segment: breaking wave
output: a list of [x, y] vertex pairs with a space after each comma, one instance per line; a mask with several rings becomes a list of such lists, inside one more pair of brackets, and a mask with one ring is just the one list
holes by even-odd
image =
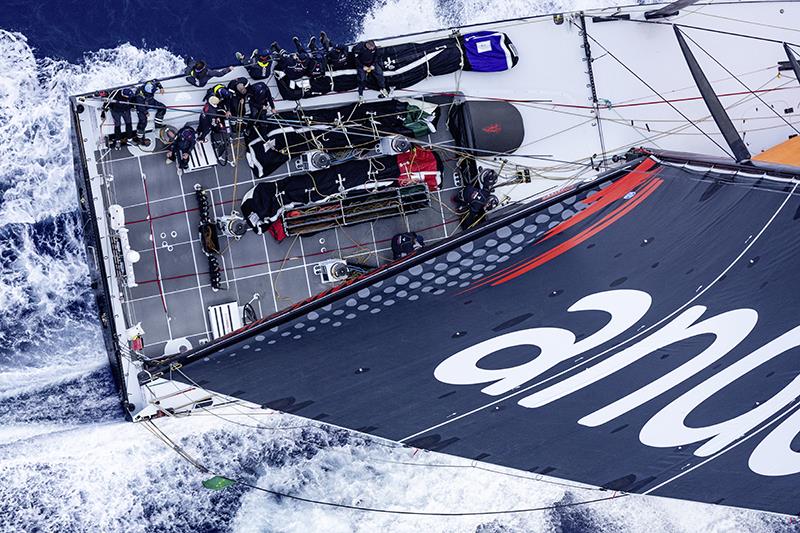
[[[184, 65], [181, 58], [163, 49], [146, 50], [127, 44], [86, 54], [79, 64], [36, 56], [23, 35], [0, 30], [0, 225], [0, 481], [0, 513], [5, 531], [82, 531], [396, 531], [648, 531], [655, 527], [675, 531], [776, 530], [791, 525], [760, 513], [633, 496], [582, 507], [500, 517], [428, 518], [365, 513], [314, 506], [239, 487], [219, 492], [204, 490], [199, 483], [206, 478], [143, 428], [124, 422], [106, 360], [87, 275], [77, 213], [69, 142], [68, 95], [173, 73]], [[213, 417], [160, 421], [161, 428], [187, 452], [215, 471], [253, 480], [256, 484], [295, 495], [373, 507], [438, 511], [476, 511], [543, 506], [592, 498], [583, 490], [477, 470], [465, 460], [377, 444], [342, 430], [311, 427], [265, 432]], [[589, 5], [581, 1], [535, 2], [520, 0], [383, 0], [368, 8], [353, 34], [375, 36], [453, 25]], [[269, 427], [298, 424], [291, 416], [267, 416]], [[422, 463], [446, 464], [451, 467], [424, 467]]]

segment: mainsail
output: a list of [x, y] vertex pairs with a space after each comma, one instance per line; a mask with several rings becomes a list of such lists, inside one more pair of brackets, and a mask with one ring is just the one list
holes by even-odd
[[797, 462], [791, 445], [799, 391], [794, 360], [800, 340], [795, 295], [800, 288], [793, 273], [800, 265], [795, 229], [800, 205], [795, 174], [766, 166], [753, 173], [734, 165], [661, 154], [648, 156], [594, 184], [592, 190], [567, 193], [550, 202], [506, 218], [484, 235], [461, 244], [439, 248], [438, 254], [393, 275], [377, 277], [325, 305], [308, 304], [301, 316], [275, 326], [270, 321], [254, 327], [211, 357], [187, 358], [171, 377], [272, 408], [428, 449], [619, 490], [756, 508], [792, 514], [798, 511], [793, 495]]

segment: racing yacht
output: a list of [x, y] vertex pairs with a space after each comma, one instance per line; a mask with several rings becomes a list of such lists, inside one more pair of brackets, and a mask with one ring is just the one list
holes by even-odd
[[159, 80], [166, 113], [156, 125], [150, 112], [143, 142], [116, 148], [108, 140], [114, 126], [100, 116], [115, 88], [71, 97], [75, 172], [91, 276], [105, 342], [127, 416], [135, 422], [235, 409], [279, 411], [403, 444], [624, 493], [641, 493], [790, 514], [797, 514], [800, 335], [800, 241], [797, 237], [800, 175], [800, 4], [780, 1], [696, 2], [683, 0], [670, 4], [634, 5], [506, 20], [377, 39], [388, 95], [371, 78], [360, 100], [353, 61], [307, 76], [293, 77], [276, 65], [266, 82], [275, 96], [275, 113], [229, 120], [224, 159], [218, 141], [196, 142], [185, 165], [164, 163], [180, 128], [197, 126], [208, 90], [249, 74], [239, 62], [204, 88], [191, 85], [182, 74]]

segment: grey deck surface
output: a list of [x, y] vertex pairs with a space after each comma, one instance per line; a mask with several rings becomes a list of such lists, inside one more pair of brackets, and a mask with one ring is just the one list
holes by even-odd
[[[327, 259], [344, 258], [355, 264], [374, 267], [391, 260], [390, 238], [397, 233], [410, 230], [422, 235], [428, 243], [441, 240], [456, 231], [458, 220], [452, 209], [454, 160], [445, 153], [442, 189], [431, 194], [431, 206], [418, 213], [320, 232], [310, 236], [290, 237], [279, 243], [270, 234], [258, 235], [250, 231], [238, 241], [221, 236], [223, 290], [215, 291], [211, 289], [207, 260], [201, 249], [198, 228], [200, 218], [194, 188], [197, 183], [209, 190], [213, 199], [215, 217], [226, 215], [239, 207], [243, 195], [256, 184], [244, 156], [244, 145], [239, 146], [237, 166], [218, 166], [177, 175], [176, 165], [166, 165], [163, 145], [158, 141], [154, 152], [138, 156], [127, 148], [96, 155], [104, 173], [114, 176], [107, 189], [107, 205], [116, 204], [123, 206], [131, 246], [142, 258], [133, 266], [138, 287], [124, 289], [125, 320], [130, 326], [140, 322], [144, 330], [145, 356], [162, 356], [169, 340], [185, 338], [195, 347], [211, 337], [207, 307], [235, 301], [241, 306], [257, 297], [251, 304], [260, 319], [328, 288], [313, 271], [314, 264]], [[431, 142], [446, 143], [453, 139], [441, 124], [439, 131], [430, 137]], [[288, 163], [267, 179], [291, 174]]]

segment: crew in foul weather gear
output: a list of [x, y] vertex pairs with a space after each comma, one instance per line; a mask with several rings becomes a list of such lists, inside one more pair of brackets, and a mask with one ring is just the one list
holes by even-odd
[[394, 260], [400, 259], [410, 254], [424, 246], [424, 241], [423, 237], [414, 232], [406, 232], [395, 235], [392, 239], [391, 244]]
[[185, 70], [184, 73], [186, 75], [185, 79], [188, 83], [197, 87], [202, 87], [206, 85], [211, 78], [222, 76], [231, 71], [233, 67], [226, 67], [222, 69], [210, 69], [204, 60], [198, 60], [190, 63]]
[[179, 169], [184, 170], [188, 169], [190, 155], [196, 144], [197, 138], [195, 130], [187, 124], [177, 131], [173, 140], [168, 149], [167, 156], [167, 164], [177, 161]]
[[325, 51], [326, 60], [328, 67], [334, 70], [342, 70], [348, 68], [349, 60], [349, 53], [347, 47], [343, 45], [334, 45], [330, 39], [324, 31], [320, 31], [320, 42], [324, 51]]
[[325, 75], [327, 67], [327, 63], [326, 54], [324, 50], [317, 47], [316, 38], [312, 36], [309, 41], [307, 47], [303, 45], [299, 38], [295, 36], [293, 42], [297, 50], [298, 56], [300, 60], [305, 66], [305, 75], [311, 78], [317, 78]]
[[382, 53], [373, 40], [370, 40], [357, 44], [353, 49], [356, 66], [358, 83], [358, 93], [360, 98], [362, 97], [368, 76], [371, 74], [375, 79], [379, 88], [380, 92], [379, 98], [387, 96], [385, 86], [385, 81], [380, 62], [382, 58]]
[[258, 49], [254, 49], [248, 60], [241, 52], [236, 52], [236, 57], [245, 68], [252, 79], [257, 80], [267, 79], [271, 75], [274, 62], [271, 54], [266, 51], [262, 52]]
[[231, 162], [231, 153], [230, 138], [226, 122], [226, 112], [222, 107], [220, 99], [216, 96], [211, 96], [204, 106], [200, 116], [197, 132], [197, 141], [202, 142], [210, 134], [213, 147], [219, 164], [223, 166]]
[[497, 173], [491, 169], [479, 169], [479, 175], [475, 182], [465, 185], [454, 198], [456, 212], [463, 216], [460, 225], [463, 229], [468, 229], [483, 221], [487, 212], [496, 207], [499, 203], [498, 199], [492, 194], [498, 178]]
[[305, 76], [307, 65], [300, 56], [299, 52], [288, 53], [287, 51], [279, 46], [277, 42], [273, 42], [271, 46], [273, 53], [273, 57], [277, 58], [275, 64], [276, 76], [282, 79], [285, 77], [287, 81], [297, 80]]
[[239, 119], [245, 116], [246, 103], [250, 89], [248, 78], [242, 77], [229, 81], [227, 88], [229, 95], [227, 102], [227, 106], [233, 117]]
[[258, 82], [251, 85], [248, 90], [247, 99], [249, 106], [249, 116], [253, 119], [257, 119], [266, 111], [274, 114], [276, 112], [275, 105], [270, 89], [264, 82]]
[[213, 96], [218, 98], [220, 103], [220, 108], [229, 116], [231, 115], [233, 100], [232, 91], [229, 89], [230, 83], [227, 88], [223, 83], [217, 83], [208, 89], [202, 100], [206, 102]]
[[136, 136], [133, 142], [147, 146], [150, 144], [150, 140], [145, 138], [145, 133], [150, 109], [156, 109], [154, 121], [154, 127], [159, 128], [164, 125], [164, 117], [167, 110], [165, 105], [159, 101], [155, 99], [156, 92], [163, 94], [164, 90], [161, 84], [158, 80], [154, 79], [146, 82], [137, 88], [133, 99], [136, 109], [138, 121], [137, 124]]
[[[126, 145], [128, 139], [132, 138], [134, 134], [132, 123], [132, 104], [135, 94], [133, 89], [129, 88], [124, 88], [112, 92], [107, 98], [106, 102], [103, 106], [101, 113], [101, 119], [105, 121], [106, 115], [106, 111], [110, 111], [114, 122], [114, 134], [108, 136], [108, 146], [117, 150], [122, 145]], [[125, 134], [121, 134], [121, 123], [124, 119], [125, 125]]]

